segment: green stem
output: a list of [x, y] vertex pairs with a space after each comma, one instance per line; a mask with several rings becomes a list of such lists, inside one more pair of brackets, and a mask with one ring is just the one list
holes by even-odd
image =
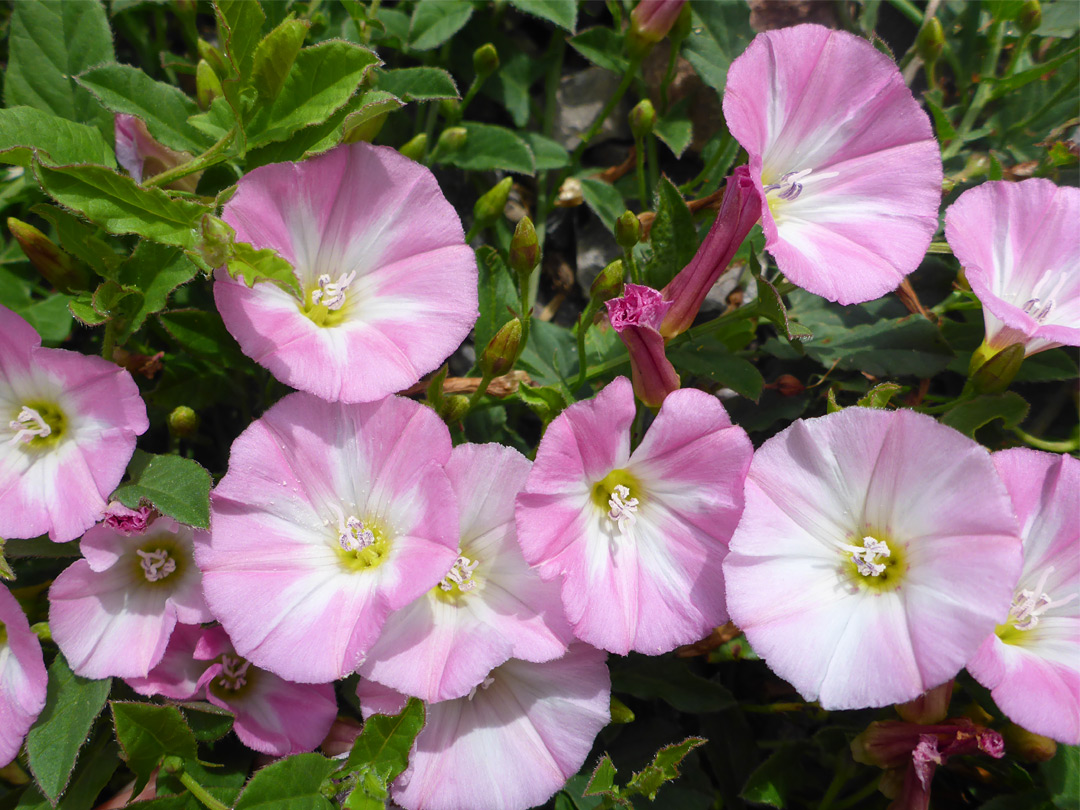
[[[545, 97], [541, 127], [543, 136], [551, 137], [558, 108], [557, 92], [559, 87], [563, 59], [566, 46], [566, 37], [556, 29], [548, 48], [551, 61], [545, 80]], [[548, 171], [538, 172], [536, 214], [534, 221], [538, 242], [542, 249], [545, 241], [547, 217], [550, 203], [549, 181]], [[539, 274], [536, 274], [531, 284], [534, 292], [539, 282]]]
[[180, 771], [177, 775], [179, 780], [189, 792], [205, 806], [211, 810], [229, 810], [228, 806], [216, 799], [186, 771]]
[[[581, 137], [580, 142], [571, 155], [572, 166], [577, 164], [592, 138], [596, 136], [605, 122], [627, 91], [632, 83], [641, 61], [640, 58], [630, 60], [628, 67], [615, 91], [587, 130]], [[568, 174], [568, 170], [564, 170], [564, 176]]]
[[1003, 77], [1007, 78], [1013, 75], [1020, 59], [1026, 50], [1031, 34], [1031, 32], [1024, 32], [1015, 46], [1008, 63], [1003, 73]]
[[923, 12], [909, 0], [890, 0], [890, 4], [917, 26], [921, 26], [923, 22]]
[[849, 761], [843, 753], [839, 757], [833, 778], [827, 788], [818, 806], [818, 810], [829, 810], [842, 790], [847, 781], [850, 774]]
[[1058, 453], [1070, 453], [1074, 452], [1080, 448], [1080, 438], [1058, 441], [1040, 439], [1016, 427], [1011, 429], [1013, 433], [1031, 447], [1041, 450]]
[[648, 185], [648, 189], [656, 189], [659, 178], [659, 162], [657, 146], [657, 140], [655, 135], [651, 134], [646, 137], [647, 151]]
[[644, 141], [642, 138], [635, 138], [636, 168], [636, 172], [638, 192], [641, 208], [644, 212], [648, 207], [648, 202], [646, 194], [646, 187]]
[[633, 247], [624, 250], [624, 263], [628, 269], [631, 281], [636, 284], [642, 284], [639, 268], [633, 256]]
[[174, 181], [203, 170], [208, 167], [217, 163], [222, 159], [222, 154], [235, 137], [237, 133], [237, 127], [235, 124], [222, 138], [200, 155], [187, 162], [147, 179], [143, 181], [143, 187], [162, 187]]
[[485, 80], [478, 75], [474, 77], [469, 87], [458, 108], [455, 118], [455, 123], [461, 120], [464, 115], [466, 109], [476, 95], [484, 81]]
[[113, 362], [113, 353], [115, 348], [117, 327], [115, 320], [110, 318], [105, 325], [105, 330], [103, 340], [102, 357], [109, 362]]
[[[480, 384], [475, 392], [469, 398], [465, 415], [471, 412], [481, 397], [485, 394], [490, 383], [495, 378], [491, 371], [483, 374]], [[465, 420], [463, 416], [462, 421]]]
[[578, 376], [574, 386], [575, 391], [579, 390], [585, 384], [587, 371], [585, 342], [587, 331], [591, 323], [591, 314], [589, 310], [592, 309], [590, 300], [590, 305], [586, 312], [582, 314], [578, 322], [576, 339], [579, 370]]
[[993, 84], [991, 80], [995, 75], [995, 69], [1003, 44], [1004, 27], [1002, 22], [995, 20], [990, 29], [990, 48], [984, 59], [979, 83], [972, 101], [965, 112], [957, 131], [957, 135], [942, 152], [942, 160], [947, 160], [957, 154], [964, 145], [976, 119], [988, 101], [993, 90]]
[[471, 243], [471, 242], [479, 232], [481, 229], [479, 222], [474, 221], [469, 230], [465, 236], [465, 240], [466, 244]]
[[763, 714], [778, 714], [805, 710], [812, 707], [805, 703], [799, 702], [780, 702], [776, 703], [763, 705], [744, 705], [741, 707], [744, 712]]
[[880, 779], [875, 776], [869, 783], [852, 795], [838, 802], [834, 805], [833, 810], [847, 810], [847, 808], [857, 805], [877, 791]]

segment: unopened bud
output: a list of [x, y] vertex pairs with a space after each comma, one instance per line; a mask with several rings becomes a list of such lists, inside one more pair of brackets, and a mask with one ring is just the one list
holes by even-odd
[[466, 129], [462, 127], [451, 127], [442, 131], [438, 139], [436, 149], [443, 154], [449, 154], [458, 151], [465, 145], [468, 133]]
[[623, 290], [625, 273], [622, 260], [615, 260], [604, 268], [597, 276], [590, 288], [590, 299], [596, 306], [621, 295]]
[[979, 394], [990, 394], [1003, 392], [1007, 389], [1016, 375], [1025, 357], [1025, 348], [1023, 343], [1015, 343], [994, 354], [979, 365], [981, 351], [976, 351], [972, 359], [970, 378], [973, 389]]
[[934, 64], [938, 59], [943, 49], [945, 39], [942, 24], [936, 17], [932, 17], [924, 23], [917, 36], [916, 45], [916, 51], [919, 57], [927, 64]]
[[484, 227], [490, 226], [502, 216], [506, 205], [513, 182], [512, 177], [506, 177], [479, 198], [474, 206], [474, 217], [477, 223]]
[[191, 408], [187, 406], [178, 406], [169, 413], [167, 419], [167, 425], [171, 434], [180, 438], [188, 438], [196, 434], [200, 425], [200, 419], [197, 413]]
[[205, 261], [212, 267], [219, 267], [225, 264], [231, 254], [231, 246], [235, 237], [235, 230], [223, 220], [210, 214], [202, 216], [198, 248]]
[[497, 50], [492, 43], [486, 43], [475, 50], [473, 56], [473, 63], [475, 72], [480, 79], [486, 78], [496, 71], [499, 66], [499, 58]]
[[777, 378], [775, 384], [775, 388], [781, 396], [788, 397], [796, 396], [805, 392], [805, 385], [796, 377], [790, 374], [784, 374]]
[[644, 99], [637, 104], [632, 110], [629, 116], [629, 123], [633, 136], [637, 139], [644, 138], [652, 132], [656, 116], [654, 106], [650, 100]]
[[1040, 27], [1042, 20], [1041, 4], [1039, 0], [1027, 0], [1023, 5], [1017, 20], [1018, 25], [1023, 33], [1029, 33], [1034, 31]]
[[483, 351], [478, 363], [480, 370], [485, 377], [493, 377], [500, 376], [510, 370], [517, 356], [522, 336], [522, 324], [519, 318], [514, 318], [502, 326]]
[[1057, 743], [1052, 739], [1029, 731], [1016, 724], [1010, 722], [1001, 730], [1007, 752], [1019, 760], [1025, 762], [1044, 762], [1053, 758], [1057, 750]]
[[535, 229], [531, 220], [527, 217], [523, 217], [518, 223], [511, 241], [509, 251], [509, 260], [511, 268], [521, 277], [527, 278], [537, 266], [540, 256], [540, 249]]
[[42, 232], [32, 225], [12, 217], [7, 220], [8, 228], [18, 242], [24, 253], [38, 271], [54, 288], [65, 294], [89, 289], [89, 277], [84, 267], [75, 259], [52, 241]]
[[223, 95], [222, 85], [218, 76], [208, 61], [201, 58], [196, 67], [196, 95], [198, 104], [201, 109], [207, 109], [215, 99]]
[[460, 422], [465, 416], [469, 408], [469, 397], [458, 394], [445, 396], [439, 409], [439, 416], [448, 424], [454, 424]]
[[197, 50], [200, 58], [208, 62], [218, 76], [227, 76], [229, 72], [226, 62], [222, 54], [215, 46], [200, 38], [197, 43]]
[[461, 105], [459, 99], [449, 98], [439, 100], [438, 104], [440, 113], [444, 119], [451, 121], [456, 121], [460, 116], [460, 109]]
[[629, 707], [615, 696], [611, 696], [610, 701], [610, 712], [611, 722], [617, 724], [627, 724], [635, 721], [635, 714]]
[[627, 210], [617, 218], [615, 229], [615, 239], [619, 246], [624, 250], [631, 250], [640, 240], [641, 228], [639, 219], [632, 211]]
[[686, 0], [641, 0], [631, 13], [630, 29], [628, 33], [627, 45], [631, 58], [642, 58], [652, 46], [664, 38], [670, 31], [682, 12]]
[[399, 149], [399, 153], [415, 161], [421, 161], [426, 150], [427, 142], [427, 135], [421, 132], [410, 140]]

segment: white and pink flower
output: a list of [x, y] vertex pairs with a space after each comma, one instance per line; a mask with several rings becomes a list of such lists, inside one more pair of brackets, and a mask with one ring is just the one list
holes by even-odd
[[696, 389], [681, 389], [668, 395], [640, 445], [631, 453], [630, 430], [636, 414], [631, 382], [620, 376], [590, 401], [573, 404], [547, 427], [525, 488], [517, 498], [516, 519], [519, 538], [525, 557], [546, 580], [560, 579], [566, 615], [579, 639], [612, 652], [659, 654], [698, 640], [727, 619], [721, 566], [743, 507], [743, 484], [753, 449], [743, 429], [734, 426], [717, 398]]
[[0, 768], [14, 760], [27, 733], [45, 706], [47, 676], [39, 640], [30, 627], [27, 619], [17, 601], [5, 586], [0, 585]]
[[117, 487], [134, 452], [136, 437], [148, 428], [145, 405], [129, 372], [102, 359], [67, 350], [42, 348], [40, 335], [21, 317], [0, 305], [0, 538], [30, 538], [47, 532], [51, 540], [62, 543], [77, 538], [103, 516], [109, 494]]

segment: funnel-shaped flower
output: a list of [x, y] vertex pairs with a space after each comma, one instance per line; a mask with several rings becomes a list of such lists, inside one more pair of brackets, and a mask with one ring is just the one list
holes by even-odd
[[712, 226], [691, 262], [673, 278], [663, 291], [664, 298], [672, 303], [664, 319], [660, 331], [668, 339], [690, 328], [709, 291], [726, 269], [752, 227], [761, 217], [761, 201], [759, 192], [746, 166], [739, 166], [728, 179], [720, 209]]
[[202, 598], [200, 573], [194, 562], [194, 547], [206, 542], [206, 532], [196, 531], [164, 516], [154, 521], [140, 534], [129, 535], [102, 524], [87, 532], [79, 545], [85, 559], [76, 561], [57, 577], [49, 591], [51, 633], [76, 674], [89, 678], [120, 677], [145, 677], [161, 659], [176, 623], [193, 624], [213, 620]]
[[658, 408], [669, 393], [678, 389], [680, 384], [679, 376], [665, 354], [664, 340], [659, 329], [671, 305], [659, 291], [643, 285], [625, 284], [623, 296], [606, 302], [610, 323], [626, 346], [630, 357], [633, 388], [636, 395], [649, 407]]
[[236, 230], [236, 240], [275, 250], [292, 264], [305, 297], [302, 301], [275, 284], [261, 282], [252, 288], [218, 270], [214, 297], [225, 324], [248, 356], [269, 369], [279, 380], [330, 401], [372, 401], [408, 387], [442, 363], [466, 337], [477, 317], [477, 271], [473, 252], [466, 244], [458, 214], [442, 195], [432, 172], [389, 148], [360, 142], [341, 146], [301, 163], [280, 163], [257, 168], [239, 181], [236, 194], [224, 207], [223, 219]]
[[481, 683], [490, 670], [512, 657], [537, 663], [561, 656], [572, 637], [564, 617], [557, 584], [543, 582], [526, 564], [516, 539], [514, 523], [514, 498], [523, 487], [532, 464], [514, 449], [494, 444], [464, 444], [455, 448], [445, 469], [460, 506], [459, 556], [447, 576], [424, 596], [391, 615], [359, 671], [361, 675], [430, 702], [462, 697]]
[[27, 619], [18, 603], [5, 586], [0, 585], [0, 767], [5, 766], [15, 758], [29, 729], [45, 705], [47, 676], [39, 640], [31, 630]]
[[148, 428], [145, 405], [129, 372], [101, 359], [66, 350], [42, 348], [40, 336], [26, 321], [0, 305], [0, 538], [29, 538], [48, 532], [51, 541], [67, 542], [81, 535], [103, 515], [107, 498], [120, 481], [134, 450], [136, 437]]
[[984, 448], [959, 433], [919, 413], [853, 407], [827, 416], [799, 421], [769, 440], [756, 452], [746, 483], [746, 507], [724, 566], [730, 616], [770, 667], [809, 700], [819, 700], [826, 709], [851, 709], [906, 702], [953, 677], [1007, 612], [1021, 564], [1020, 545], [1009, 499]]
[[997, 352], [1016, 342], [1024, 344], [1025, 356], [1061, 345], [1080, 346], [1080, 220], [1080, 188], [1059, 187], [1044, 179], [1032, 179], [1021, 182], [988, 182], [964, 192], [945, 213], [945, 232], [949, 243], [965, 271], [965, 277], [982, 304], [986, 330], [986, 343]]
[[[135, 116], [118, 113], [115, 117], [115, 149], [117, 161], [136, 182], [141, 182], [192, 159], [192, 155], [185, 152], [178, 152], [158, 142], [149, 132], [144, 122]], [[201, 171], [173, 181], [168, 187], [190, 192], [195, 192], [202, 173]]]
[[659, 654], [698, 640], [727, 619], [721, 566], [743, 507], [743, 484], [753, 449], [743, 429], [733, 426], [718, 399], [694, 388], [670, 393], [640, 445], [630, 453], [630, 429], [636, 415], [631, 383], [620, 376], [592, 400], [573, 404], [551, 423], [543, 437], [524, 491], [517, 497], [516, 522], [523, 553], [544, 579], [561, 578], [565, 612], [578, 638], [612, 652]]
[[1072, 457], [1018, 448], [994, 453], [993, 461], [1010, 495], [1019, 520], [1024, 551], [1023, 569], [1006, 619], [983, 644], [967, 666], [972, 675], [991, 691], [996, 704], [1009, 718], [1026, 729], [1072, 745], [1080, 744], [1080, 523], [1080, 461]]
[[451, 443], [447, 427], [432, 410], [408, 399], [391, 397], [372, 404], [331, 404], [308, 394], [298, 393], [284, 397], [242, 433], [232, 445], [228, 472], [211, 495], [212, 527], [210, 544], [198, 550], [197, 560], [204, 573], [205, 598], [242, 657], [289, 680], [323, 684], [353, 672], [377, 638], [387, 616], [437, 585], [452, 568], [458, 555], [458, 508], [443, 467], [450, 457]]
[[807, 290], [845, 305], [874, 299], [892, 290], [920, 264], [938, 224], [942, 176], [941, 156], [928, 118], [915, 100], [894, 63], [865, 40], [845, 32], [806, 24], [759, 34], [729, 69], [722, 107], [731, 132], [749, 154], [751, 177], [762, 198], [761, 213], [767, 248], [786, 277]]
[[[410, 753], [408, 769], [393, 784], [392, 799], [405, 810], [471, 810], [478, 807], [522, 810], [544, 803], [583, 765], [598, 732], [609, 722], [610, 682], [603, 652], [576, 642], [560, 659], [538, 664], [513, 659], [492, 671], [469, 696], [428, 705], [425, 724]], [[365, 719], [373, 713], [394, 714], [403, 708], [405, 697], [374, 682], [361, 681], [357, 690]]]

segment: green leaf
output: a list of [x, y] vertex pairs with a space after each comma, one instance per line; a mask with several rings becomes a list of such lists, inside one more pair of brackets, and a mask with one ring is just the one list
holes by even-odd
[[694, 714], [722, 711], [736, 705], [736, 700], [730, 691], [720, 684], [694, 674], [683, 660], [669, 657], [649, 658], [634, 656], [631, 665], [625, 665], [612, 671], [612, 688], [614, 692], [648, 700], [660, 698], [679, 711]]
[[246, 81], [251, 74], [254, 54], [261, 37], [262, 26], [265, 19], [265, 15], [259, 3], [254, 0], [215, 0], [219, 33], [219, 39], [237, 71], [240, 79]]
[[369, 90], [361, 95], [358, 100], [359, 109], [348, 113], [345, 117], [341, 127], [341, 133], [346, 142], [352, 142], [355, 137], [354, 131], [366, 123], [399, 109], [406, 105], [403, 101], [394, 95], [383, 90]]
[[649, 240], [653, 250], [653, 261], [645, 270], [646, 284], [661, 290], [693, 258], [698, 246], [697, 232], [692, 215], [680, 192], [666, 176], [661, 176], [656, 192], [656, 214], [650, 233]]
[[174, 706], [160, 706], [141, 703], [111, 701], [111, 707], [113, 712], [117, 738], [124, 753], [125, 761], [137, 778], [131, 795], [137, 795], [148, 781], [152, 772], [165, 756], [174, 755], [186, 759], [195, 759], [197, 755], [196, 739], [180, 711]]
[[576, 27], [577, 7], [576, 0], [510, 0], [510, 4], [522, 12], [544, 19], [572, 33]]
[[1059, 745], [1056, 755], [1050, 760], [1040, 765], [1046, 784], [1052, 795], [1052, 802], [1061, 810], [1074, 810], [1080, 803], [1080, 747], [1068, 745]]
[[567, 41], [570, 45], [593, 64], [621, 75], [626, 72], [629, 66], [629, 62], [623, 54], [623, 38], [608, 27], [599, 26], [584, 30]]
[[689, 99], [685, 99], [676, 105], [654, 123], [653, 133], [666, 144], [676, 157], [681, 157], [692, 141], [693, 135], [693, 125], [687, 114]]
[[138, 330], [149, 315], [164, 309], [167, 304], [169, 293], [191, 280], [199, 271], [180, 248], [166, 246], [144, 240], [139, 243], [129, 260], [122, 264], [118, 272], [118, 281], [122, 284], [135, 287], [140, 290], [143, 296], [140, 306], [133, 313], [128, 323], [119, 336], [121, 343]]
[[616, 806], [632, 810], [633, 806], [631, 802], [620, 795], [620, 789], [615, 782], [617, 772], [609, 755], [605, 754], [597, 765], [582, 792], [582, 797], [603, 796], [603, 807]]
[[203, 467], [193, 460], [174, 455], [152, 455], [136, 449], [128, 468], [129, 479], [117, 488], [112, 497], [130, 508], [138, 508], [144, 501], [165, 515], [193, 527], [205, 529], [209, 527], [209, 492], [211, 485], [210, 475]]
[[31, 166], [33, 150], [40, 150], [48, 155], [52, 163], [93, 163], [112, 167], [116, 166], [112, 149], [97, 129], [61, 118], [49, 112], [26, 106], [0, 110], [0, 162], [20, 165], [27, 169]]
[[[190, 309], [192, 310], [176, 310], [159, 314], [158, 319], [168, 334], [186, 351], [195, 356], [214, 361], [220, 365], [235, 367], [248, 362], [218, 314], [213, 311]], [[166, 375], [169, 369], [168, 363], [166, 367]]]
[[[425, 710], [423, 702], [415, 698], [410, 698], [400, 713], [392, 716], [376, 714], [366, 720], [360, 735], [355, 741], [346, 761], [334, 776], [343, 777], [354, 772], [361, 776], [346, 807], [364, 806], [366, 800], [382, 800], [385, 805], [390, 785], [407, 767], [410, 750], [425, 721]], [[355, 801], [351, 798], [356, 793], [360, 794]]]
[[547, 386], [532, 386], [521, 384], [516, 391], [517, 395], [540, 419], [545, 428], [557, 416], [566, 408], [568, 404], [565, 396], [558, 388]]
[[112, 117], [101, 108], [89, 93], [77, 86], [71, 77], [94, 65], [114, 61], [112, 36], [104, 8], [98, 0], [75, 2], [68, 0], [41, 0], [14, 4], [10, 21], [8, 62], [4, 77], [6, 106], [28, 105], [72, 121], [95, 125], [107, 129]]
[[655, 799], [657, 793], [664, 784], [678, 778], [679, 774], [678, 766], [692, 750], [703, 745], [708, 741], [700, 737], [690, 737], [680, 743], [667, 745], [657, 751], [652, 762], [641, 771], [635, 774], [627, 784], [626, 789], [635, 791], [648, 797], [650, 801]]
[[52, 223], [56, 231], [61, 246], [68, 252], [85, 263], [104, 278], [110, 278], [123, 259], [113, 249], [110, 243], [98, 237], [98, 228], [55, 205], [42, 203], [31, 207], [31, 211]]
[[24, 305], [10, 307], [18, 314], [30, 323], [41, 336], [43, 340], [52, 343], [59, 343], [67, 339], [71, 331], [73, 323], [68, 307], [71, 297], [64, 294], [57, 293], [49, 295], [43, 299], [29, 299]]
[[247, 126], [248, 148], [290, 138], [296, 129], [323, 122], [352, 97], [370, 68], [379, 61], [376, 55], [368, 49], [344, 41], [330, 40], [304, 49], [299, 52], [279, 94], [273, 104], [259, 110]]
[[74, 675], [62, 654], [57, 654], [49, 668], [46, 701], [44, 708], [27, 736], [27, 750], [30, 767], [42, 792], [54, 804], [66, 788], [80, 750], [87, 739], [94, 721], [103, 707], [111, 686], [111, 679], [91, 680]]
[[376, 86], [406, 101], [423, 101], [460, 98], [460, 94], [450, 73], [439, 67], [412, 67], [392, 70], [376, 70]]
[[192, 701], [178, 704], [179, 708], [183, 711], [188, 724], [198, 741], [203, 742], [210, 742], [218, 740], [227, 734], [233, 728], [234, 714], [228, 710], [204, 701]]
[[152, 136], [166, 146], [178, 150], [196, 153], [203, 151], [209, 144], [208, 137], [188, 124], [188, 118], [199, 112], [196, 103], [180, 90], [172, 85], [155, 81], [139, 69], [125, 65], [109, 64], [88, 70], [76, 77], [76, 81], [101, 101], [102, 105], [113, 112], [132, 115], [143, 121]]
[[948, 115], [939, 102], [940, 92], [924, 92], [924, 100], [934, 120], [935, 133], [939, 141], [948, 141], [956, 137], [957, 133]]
[[109, 321], [116, 321], [122, 333], [141, 305], [143, 300], [142, 292], [134, 287], [125, 286], [111, 280], [105, 280], [93, 293], [90, 304], [95, 312]]
[[534, 159], [533, 154], [527, 143], [516, 133], [503, 127], [472, 122], [462, 124], [467, 133], [464, 147], [448, 155], [442, 156], [439, 161], [467, 170], [486, 171], [499, 169], [529, 175], [534, 173]]
[[875, 386], [865, 395], [858, 400], [856, 404], [859, 406], [882, 409], [886, 407], [892, 398], [902, 390], [902, 386], [891, 382], [884, 382]]
[[521, 133], [532, 151], [534, 156], [536, 170], [540, 171], [561, 168], [570, 165], [570, 154], [556, 141], [535, 132], [526, 131]]
[[471, 17], [473, 10], [471, 3], [460, 0], [419, 0], [413, 11], [409, 32], [409, 45], [412, 49], [420, 51], [435, 48], [447, 41], [465, 25]]
[[741, 395], [756, 402], [760, 398], [764, 385], [764, 378], [755, 366], [747, 360], [735, 355], [720, 341], [710, 335], [703, 335], [667, 349], [667, 357], [679, 371], [710, 379], [732, 389]]
[[519, 365], [527, 371], [535, 382], [540, 385], [565, 385], [565, 380], [572, 378], [577, 374], [578, 368], [576, 343], [569, 330], [549, 322], [538, 320], [534, 318], [531, 322], [529, 340], [519, 359]]
[[[778, 327], [779, 332], [790, 342], [811, 340], [814, 336], [810, 329], [791, 320], [786, 307], [779, 293], [771, 283], [760, 276], [760, 272], [755, 274], [759, 299], [758, 307], [762, 316]], [[756, 267], [756, 257], [751, 256], [751, 266]]]
[[1014, 92], [1022, 87], [1043, 77], [1064, 65], [1076, 61], [1080, 49], [1073, 49], [1051, 59], [1005, 78], [998, 80], [991, 78], [987, 80], [995, 82], [991, 99], [997, 99]]
[[254, 53], [253, 64], [252, 81], [258, 93], [267, 101], [272, 102], [279, 94], [302, 46], [311, 25], [307, 20], [287, 19], [270, 32], [258, 45]]
[[749, 24], [749, 7], [743, 3], [720, 2], [692, 3], [692, 19], [691, 32], [683, 45], [683, 54], [705, 82], [719, 93], [725, 87], [728, 68], [733, 60], [744, 51], [755, 34]]
[[277, 284], [283, 289], [302, 300], [304, 294], [293, 268], [291, 264], [270, 248], [256, 249], [248, 243], [237, 242], [232, 245], [232, 254], [226, 264], [227, 271], [233, 279], [242, 278], [249, 288], [260, 282], [269, 281]]
[[199, 221], [203, 215], [211, 212], [211, 207], [190, 201], [173, 198], [160, 189], [142, 187], [133, 180], [106, 168], [89, 165], [53, 167], [35, 161], [35, 172], [43, 188], [62, 205], [80, 213], [113, 234], [138, 234], [153, 241], [193, 249], [197, 242]]
[[[64, 795], [58, 806], [58, 810], [90, 810], [97, 806], [99, 795], [120, 765], [119, 749], [108, 730], [102, 727], [83, 749]], [[15, 810], [51, 810], [52, 805], [35, 785], [31, 785], [21, 798]]]
[[258, 770], [242, 791], [233, 810], [250, 810], [254, 808], [261, 810], [332, 810], [332, 804], [319, 792], [323, 781], [333, 771], [334, 763], [319, 754], [307, 753], [282, 759]]
[[626, 209], [625, 201], [617, 188], [609, 183], [595, 178], [580, 178], [583, 200], [589, 207], [601, 220], [608, 229], [613, 232], [618, 218]]
[[940, 417], [943, 423], [960, 431], [968, 436], [973, 437], [978, 429], [997, 419], [1002, 419], [1006, 428], [1017, 427], [1025, 418], [1029, 409], [1028, 403], [1016, 392], [1005, 392], [997, 394], [987, 394], [959, 403]]
[[805, 774], [800, 762], [803, 753], [808, 747], [807, 743], [801, 741], [782, 745], [751, 773], [739, 797], [753, 803], [764, 804], [783, 810], [789, 792], [805, 783]]
[[514, 316], [509, 308], [517, 309], [520, 303], [516, 284], [510, 270], [496, 249], [486, 245], [479, 248], [476, 252], [479, 275], [479, 317], [475, 325], [475, 345], [484, 348], [499, 329]]

